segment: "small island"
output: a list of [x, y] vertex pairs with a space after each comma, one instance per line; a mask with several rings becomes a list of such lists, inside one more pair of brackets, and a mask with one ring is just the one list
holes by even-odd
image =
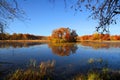
[[76, 42], [77, 41], [77, 37], [78, 35], [75, 30], [73, 30], [69, 28], [65, 28], [61, 27], [61, 28], [53, 30], [52, 34], [49, 38], [50, 41], [55, 43], [59, 43], [70, 42]]

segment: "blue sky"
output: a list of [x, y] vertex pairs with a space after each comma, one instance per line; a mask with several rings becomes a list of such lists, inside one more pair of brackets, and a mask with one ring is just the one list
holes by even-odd
[[[28, 18], [30, 18], [30, 20], [27, 20], [23, 22], [16, 19], [12, 22], [9, 24], [9, 28], [5, 30], [7, 31], [7, 32], [12, 34], [13, 33], [27, 33], [31, 34], [47, 36], [51, 35], [52, 31], [55, 29], [62, 27], [68, 27], [72, 29], [76, 30], [76, 31], [80, 36], [83, 35], [92, 34], [95, 32], [95, 28], [98, 24], [97, 21], [93, 20], [89, 18], [88, 19], [89, 12], [86, 11], [86, 10], [83, 12], [82, 13], [78, 12], [75, 14], [74, 10], [70, 9], [70, 8], [68, 5], [66, 9], [63, 0], [56, 0], [56, 2], [54, 4], [49, 2], [49, 0], [29, 0], [25, 1], [21, 0], [18, 0], [19, 4], [20, 7], [25, 11]], [[111, 34], [120, 34], [120, 23], [116, 24], [118, 25], [111, 25], [110, 28]]]

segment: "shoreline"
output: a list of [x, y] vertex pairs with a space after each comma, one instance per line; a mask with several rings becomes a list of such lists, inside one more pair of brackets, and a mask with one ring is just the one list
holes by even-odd
[[76, 42], [93, 42], [104, 43], [102, 42], [109, 43], [116, 43], [116, 42], [120, 43], [120, 40], [116, 41], [111, 41], [101, 40], [103, 41], [97, 40], [80, 40]]
[[[51, 41], [49, 40], [0, 40], [0, 42], [41, 42], [46, 43]], [[108, 41], [102, 40], [104, 41], [96, 40], [79, 40], [75, 43], [82, 42], [93, 42], [104, 43], [102, 42], [109, 43], [120, 43], [120, 39], [119, 41]]]
[[0, 42], [45, 42], [46, 43], [50, 41], [48, 40], [0, 40]]

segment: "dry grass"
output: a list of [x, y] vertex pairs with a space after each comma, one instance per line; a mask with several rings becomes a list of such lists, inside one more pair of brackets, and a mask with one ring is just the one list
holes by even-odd
[[39, 68], [36, 64], [36, 60], [32, 59], [30, 61], [30, 67], [29, 68], [24, 70], [25, 69], [18, 69], [13, 73], [9, 74], [6, 78], [6, 80], [53, 80], [53, 70], [55, 65], [55, 61], [53, 60], [54, 61], [41, 62], [39, 66]]
[[0, 40], [0, 42], [49, 42], [49, 40]]
[[108, 40], [110, 41], [104, 40], [77, 40], [77, 42], [101, 42], [99, 43], [104, 42], [111, 42], [109, 43], [114, 42], [112, 43], [116, 42], [119, 42], [120, 44], [120, 40]]

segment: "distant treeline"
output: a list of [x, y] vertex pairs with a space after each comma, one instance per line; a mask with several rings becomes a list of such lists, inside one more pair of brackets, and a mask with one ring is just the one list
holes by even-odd
[[38, 36], [30, 34], [24, 34], [20, 33], [18, 34], [14, 33], [11, 35], [7, 33], [3, 33], [5, 34], [0, 34], [0, 40], [47, 40], [47, 37], [45, 36]]
[[88, 35], [80, 36], [76, 39], [81, 41], [90, 40], [100, 40], [111, 41], [114, 40], [112, 41], [116, 40], [114, 41], [120, 40], [120, 35], [114, 35], [106, 34], [102, 34], [94, 33], [96, 34]]
[[[54, 37], [46, 36], [39, 36], [31, 34], [24, 34], [20, 33], [18, 34], [14, 33], [11, 35], [7, 33], [5, 34], [0, 34], [0, 40], [49, 40], [49, 38], [53, 38]], [[115, 35], [105, 34], [101, 34], [95, 33], [91, 35], [78, 36], [77, 39], [77, 41], [85, 41], [89, 40], [87, 41], [92, 40], [92, 41], [95, 40], [99, 40], [112, 41], [112, 40], [115, 41], [120, 41], [120, 35]]]

